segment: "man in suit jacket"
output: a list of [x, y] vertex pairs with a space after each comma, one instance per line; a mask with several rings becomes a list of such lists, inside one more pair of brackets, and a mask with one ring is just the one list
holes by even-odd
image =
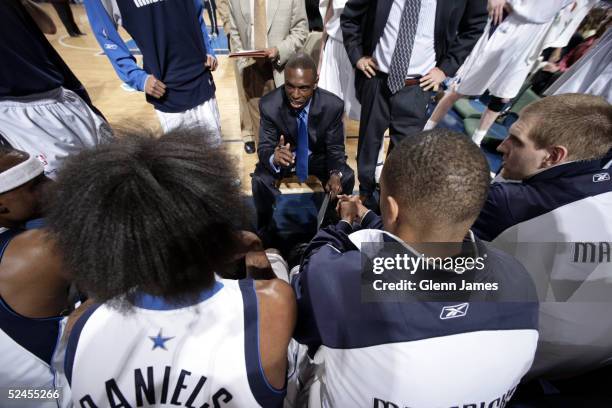
[[356, 68], [356, 81], [357, 94], [362, 104], [358, 149], [358, 171], [361, 198], [369, 206], [377, 206], [373, 194], [376, 188], [375, 177], [375, 166], [385, 130], [389, 127], [392, 147], [408, 135], [422, 130], [426, 122], [426, 108], [433, 90], [448, 76], [453, 76], [483, 32], [487, 17], [487, 0], [380, 0], [376, 2], [368, 0], [349, 0], [345, 6], [341, 19], [344, 44], [351, 62]]
[[272, 229], [271, 224], [275, 199], [281, 193], [276, 186], [276, 181], [295, 173], [300, 181], [304, 181], [310, 175], [315, 175], [334, 197], [340, 193], [351, 194], [354, 186], [354, 171], [346, 164], [343, 117], [344, 113], [344, 102], [331, 93], [317, 87], [316, 63], [307, 54], [300, 52], [290, 59], [287, 65], [285, 75], [285, 85], [271, 92], [260, 100], [261, 121], [260, 130], [261, 137], [258, 149], [259, 162], [252, 177], [252, 191], [257, 214], [257, 225], [258, 233], [264, 241], [269, 240]]
[[[259, 113], [258, 108], [259, 98], [277, 87], [282, 85], [284, 80], [283, 69], [290, 57], [303, 47], [308, 35], [308, 24], [304, 2], [299, 0], [229, 0], [230, 20], [230, 44], [233, 52], [257, 49], [265, 49], [267, 58], [238, 58], [237, 63], [244, 87], [248, 110], [255, 131], [259, 122]], [[253, 153], [255, 149], [255, 142], [253, 138], [258, 139], [258, 135], [248, 135], [243, 133], [243, 138], [246, 153]], [[263, 20], [265, 35], [258, 33], [258, 17]], [[266, 11], [257, 11], [264, 7]]]

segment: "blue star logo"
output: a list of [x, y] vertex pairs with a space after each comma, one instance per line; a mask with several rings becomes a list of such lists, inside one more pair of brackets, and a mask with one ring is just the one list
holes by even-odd
[[164, 343], [174, 338], [174, 336], [172, 337], [163, 337], [162, 334], [162, 329], [160, 329], [158, 335], [156, 336], [149, 336], [149, 337], [153, 342], [153, 346], [152, 350], [154, 350], [158, 347], [164, 349], [162, 350], [167, 350]]

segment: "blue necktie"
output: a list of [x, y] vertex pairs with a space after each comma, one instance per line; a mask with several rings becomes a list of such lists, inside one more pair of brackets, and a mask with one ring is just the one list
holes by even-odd
[[308, 177], [308, 135], [307, 114], [305, 108], [298, 113], [298, 131], [296, 172], [299, 182], [304, 182]]

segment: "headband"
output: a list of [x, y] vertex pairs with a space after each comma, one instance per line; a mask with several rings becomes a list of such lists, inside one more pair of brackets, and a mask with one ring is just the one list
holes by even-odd
[[0, 194], [7, 192], [21, 186], [42, 174], [44, 170], [43, 164], [34, 156], [29, 156], [28, 159], [5, 171], [0, 173]]

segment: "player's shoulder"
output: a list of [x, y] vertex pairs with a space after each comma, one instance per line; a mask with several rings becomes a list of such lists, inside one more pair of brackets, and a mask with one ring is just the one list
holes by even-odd
[[47, 263], [57, 258], [56, 242], [52, 235], [45, 229], [35, 229], [24, 231], [14, 236], [10, 241], [4, 253], [3, 261], [8, 262], [16, 260], [20, 263], [24, 262], [27, 264], [36, 264], [42, 259], [46, 259]]
[[292, 287], [284, 281], [280, 279], [272, 279], [270, 280], [259, 280], [255, 281], [255, 290], [260, 301], [270, 306], [285, 307], [291, 307], [295, 305], [295, 296]]

